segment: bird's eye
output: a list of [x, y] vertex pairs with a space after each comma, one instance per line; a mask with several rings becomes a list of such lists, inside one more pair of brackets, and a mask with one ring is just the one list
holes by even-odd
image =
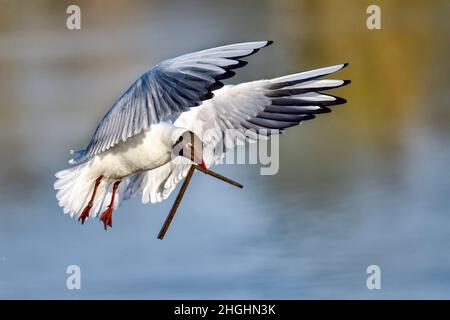
[[180, 143], [183, 139], [183, 136], [180, 136], [176, 142], [176, 143]]

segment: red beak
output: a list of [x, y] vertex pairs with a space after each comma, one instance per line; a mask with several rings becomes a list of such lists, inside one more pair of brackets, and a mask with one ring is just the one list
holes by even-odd
[[203, 158], [202, 161], [200, 165], [206, 170], [204, 171], [208, 170], [206, 165], [204, 161], [203, 162]]

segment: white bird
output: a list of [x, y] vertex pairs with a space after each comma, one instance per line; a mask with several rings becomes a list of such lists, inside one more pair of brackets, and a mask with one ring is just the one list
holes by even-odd
[[240, 68], [248, 63], [241, 59], [272, 43], [271, 40], [228, 45], [187, 54], [161, 62], [140, 77], [117, 101], [109, 110], [98, 125], [91, 140], [86, 148], [78, 151], [71, 151], [75, 156], [68, 162], [75, 166], [56, 173], [57, 180], [54, 185], [58, 202], [65, 212], [83, 222], [89, 217], [94, 218], [100, 214], [105, 228], [112, 225], [112, 211], [124, 200], [141, 193], [143, 203], [159, 202], [167, 198], [177, 185], [186, 175], [192, 161], [207, 168], [219, 162], [227, 149], [234, 147], [233, 143], [224, 144], [223, 139], [226, 130], [233, 129], [239, 141], [253, 141], [313, 118], [317, 114], [330, 112], [329, 106], [345, 103], [344, 99], [318, 92], [339, 87], [351, 82], [347, 80], [323, 80], [319, 78], [344, 68], [346, 64], [337, 65], [271, 79], [224, 86], [221, 81], [234, 75], [233, 69]]

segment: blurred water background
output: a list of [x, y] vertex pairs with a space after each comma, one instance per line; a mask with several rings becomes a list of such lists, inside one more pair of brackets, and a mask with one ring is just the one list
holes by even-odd
[[[163, 299], [168, 298], [302, 299], [319, 298], [450, 298], [450, 147], [450, 74], [449, 69], [450, 1], [376, 1], [382, 10], [382, 30], [370, 31], [366, 27], [368, 1], [297, 1], [293, 0], [239, 1], [75, 1], [82, 9], [82, 30], [66, 30], [66, 7], [74, 1], [1, 1], [0, 9], [0, 298], [66, 299], [85, 298]], [[196, 175], [164, 242], [155, 239], [174, 198], [159, 205], [142, 205], [138, 199], [126, 202], [114, 216], [114, 227], [106, 233], [97, 220], [81, 225], [63, 214], [55, 201], [54, 172], [67, 166], [68, 149], [84, 147], [105, 110], [140, 74], [163, 58], [233, 42], [273, 39], [276, 43], [258, 53], [229, 83], [279, 76], [308, 69], [345, 62], [351, 65], [335, 77], [353, 80], [352, 84], [333, 93], [348, 98], [348, 105], [336, 107], [334, 112], [292, 129], [281, 138], [281, 161], [279, 175], [262, 177], [257, 166], [220, 166], [216, 170], [245, 184], [244, 190], [235, 189], [202, 175]], [[66, 268], [73, 263], [82, 269], [82, 290], [66, 290]], [[366, 289], [366, 267], [375, 264], [382, 269], [382, 290]]]

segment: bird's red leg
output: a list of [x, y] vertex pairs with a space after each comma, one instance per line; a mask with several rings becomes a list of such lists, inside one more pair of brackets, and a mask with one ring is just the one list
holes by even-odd
[[81, 223], [84, 224], [85, 220], [88, 218], [91, 208], [92, 208], [94, 199], [99, 185], [103, 177], [104, 176], [100, 176], [96, 179], [93, 192], [91, 198], [86, 206], [80, 215], [78, 219], [80, 221], [81, 219]]
[[112, 216], [114, 204], [115, 196], [117, 189], [121, 181], [116, 181], [113, 186], [111, 201], [107, 208], [103, 213], [100, 219], [100, 221], [102, 221], [104, 225], [104, 229], [107, 230], [107, 226], [112, 227]]

